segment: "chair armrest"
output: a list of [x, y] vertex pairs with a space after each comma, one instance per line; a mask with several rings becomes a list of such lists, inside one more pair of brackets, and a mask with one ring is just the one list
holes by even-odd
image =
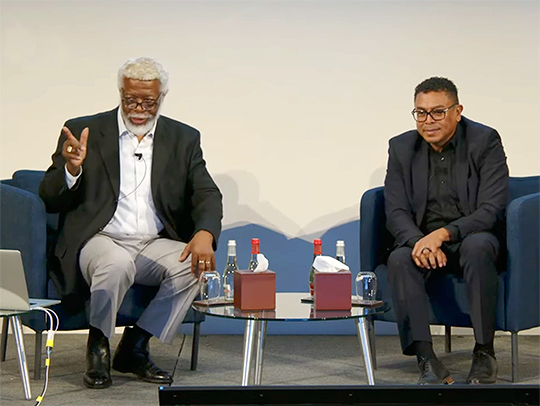
[[[535, 193], [515, 199], [509, 203], [507, 210], [507, 244], [508, 256], [506, 281], [507, 288], [505, 305], [507, 313], [508, 330], [515, 331], [539, 325], [540, 311], [538, 303], [538, 288], [540, 284], [540, 274], [539, 270], [540, 258], [539, 254], [540, 226], [540, 193]], [[523, 325], [524, 316], [527, 320], [528, 326]]]
[[16, 249], [21, 251], [29, 294], [33, 298], [46, 298], [47, 273], [46, 266], [46, 215], [44, 203], [37, 195], [2, 182], [0, 186], [0, 247], [4, 249]]
[[360, 204], [360, 270], [373, 270], [384, 261], [393, 243], [393, 239], [386, 228], [386, 220], [384, 204], [384, 187], [379, 187], [366, 191], [363, 195]]

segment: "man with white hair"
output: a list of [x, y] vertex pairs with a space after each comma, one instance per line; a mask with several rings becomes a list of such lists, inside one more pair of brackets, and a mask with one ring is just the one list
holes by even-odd
[[208, 172], [202, 154], [199, 131], [185, 124], [159, 115], [168, 89], [168, 74], [159, 63], [150, 58], [141, 57], [127, 61], [117, 73], [121, 105], [110, 111], [67, 121], [63, 128], [50, 166], [40, 186], [40, 193], [48, 212], [60, 212], [59, 236], [54, 255], [61, 265], [50, 274], [62, 293], [65, 307], [74, 312], [79, 311], [86, 303], [90, 328], [87, 347], [84, 383], [88, 388], [105, 388], [111, 386], [109, 338], [114, 334], [116, 315], [125, 294], [133, 283], [159, 286], [159, 291], [132, 328], [126, 327], [111, 366], [122, 373], [133, 373], [145, 381], [163, 384], [172, 383], [171, 375], [157, 367], [149, 358], [148, 342], [152, 335], [169, 344], [198, 292], [197, 273], [215, 268], [214, 252], [221, 229], [222, 209], [221, 194]]

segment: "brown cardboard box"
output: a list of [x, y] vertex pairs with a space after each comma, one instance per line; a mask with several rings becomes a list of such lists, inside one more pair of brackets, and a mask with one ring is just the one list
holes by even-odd
[[269, 270], [262, 272], [256, 272], [240, 270], [234, 272], [234, 307], [243, 310], [270, 310], [275, 309], [276, 303], [276, 276], [275, 272]]
[[351, 272], [344, 270], [334, 273], [325, 273], [315, 270], [314, 275], [314, 306], [315, 310], [351, 310], [351, 301], [352, 279]]

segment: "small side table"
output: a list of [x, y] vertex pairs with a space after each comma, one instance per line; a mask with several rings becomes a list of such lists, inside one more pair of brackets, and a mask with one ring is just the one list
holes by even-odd
[[26, 311], [4, 310], [0, 310], [0, 317], [4, 319], [3, 323], [1, 342], [2, 340], [2, 362], [5, 358], [5, 351], [7, 343], [8, 324], [11, 324], [13, 334], [17, 350], [17, 354], [20, 372], [22, 380], [25, 399], [30, 400], [32, 397], [25, 351], [23, 336], [23, 330], [20, 316], [29, 312], [36, 311], [35, 307], [48, 307], [60, 303], [60, 300], [36, 299], [29, 299], [31, 309]]

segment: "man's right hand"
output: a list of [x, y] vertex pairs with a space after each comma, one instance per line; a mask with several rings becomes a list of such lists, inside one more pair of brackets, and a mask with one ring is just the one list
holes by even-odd
[[86, 157], [87, 149], [87, 143], [89, 132], [89, 128], [87, 127], [82, 130], [79, 141], [74, 137], [69, 128], [63, 127], [62, 131], [66, 137], [66, 140], [63, 145], [62, 150], [62, 155], [66, 162], [67, 169], [72, 176], [77, 176]]

